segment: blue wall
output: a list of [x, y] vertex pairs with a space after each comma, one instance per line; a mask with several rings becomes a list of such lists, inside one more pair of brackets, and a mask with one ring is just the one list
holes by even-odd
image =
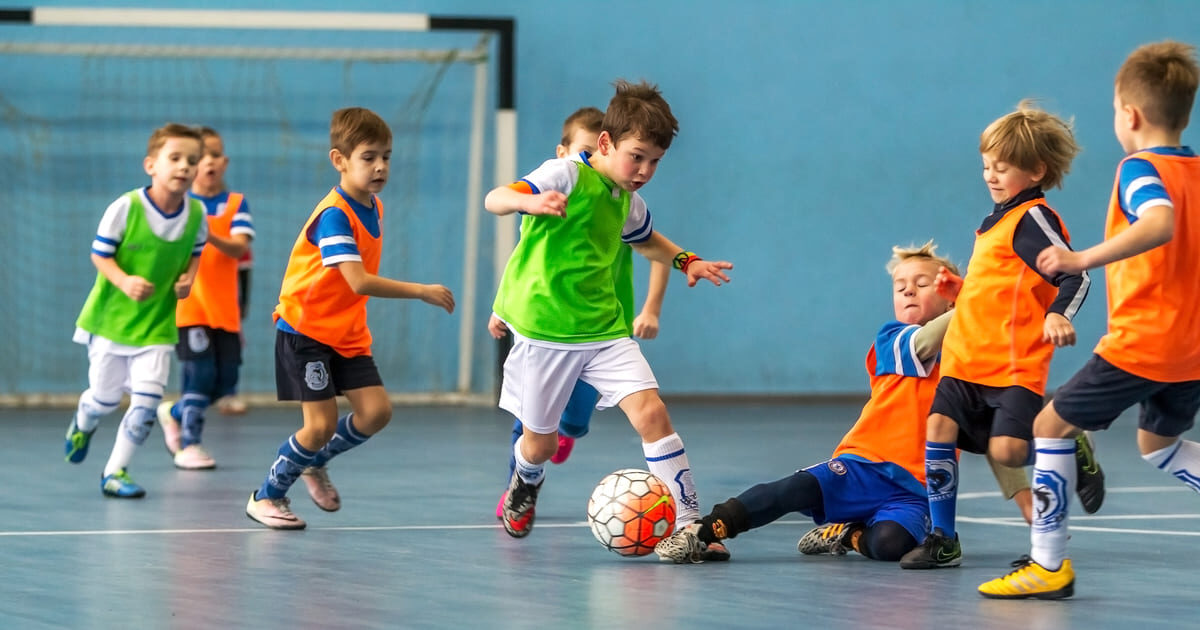
[[[660, 338], [642, 345], [666, 393], [794, 394], [860, 392], [865, 389], [861, 360], [877, 326], [891, 315], [890, 285], [882, 268], [893, 245], [937, 239], [943, 253], [966, 265], [976, 225], [992, 206], [979, 176], [978, 133], [1024, 97], [1037, 97], [1047, 109], [1073, 118], [1083, 150], [1061, 190], [1049, 193], [1050, 204], [1063, 216], [1078, 247], [1099, 241], [1114, 166], [1122, 154], [1111, 132], [1112, 76], [1126, 54], [1140, 43], [1171, 37], [1200, 44], [1200, 4], [1188, 1], [952, 2], [933, 1], [836, 3], [777, 0], [735, 3], [626, 0], [597, 3], [394, 0], [388, 10], [471, 15], [511, 15], [517, 19], [517, 88], [521, 172], [529, 171], [552, 152], [563, 116], [581, 105], [605, 106], [615, 77], [658, 82], [680, 121], [681, 131], [653, 182], [643, 191], [661, 231], [690, 250], [735, 262], [732, 285], [689, 289], [676, 278], [667, 295]], [[1093, 291], [1076, 323], [1081, 344], [1056, 355], [1050, 385], [1059, 384], [1085, 360], [1105, 327], [1102, 273], [1096, 273]], [[329, 9], [327, 2], [296, 0], [253, 4], [255, 8]], [[260, 277], [256, 302], [267, 303], [278, 278]], [[380, 3], [343, 0], [338, 9], [376, 11]], [[294, 239], [294, 229], [280, 234], [259, 233], [259, 242]], [[245, 2], [205, 2], [212, 8], [248, 8]], [[126, 6], [178, 6], [172, 2], [128, 2]], [[43, 5], [106, 6], [78, 0]], [[383, 326], [389, 312], [381, 310], [372, 324]], [[21, 315], [11, 303], [0, 316]], [[0, 221], [15, 221], [11, 208]], [[64, 296], [72, 305], [83, 296]], [[1197, 143], [1194, 130], [1184, 140]]]

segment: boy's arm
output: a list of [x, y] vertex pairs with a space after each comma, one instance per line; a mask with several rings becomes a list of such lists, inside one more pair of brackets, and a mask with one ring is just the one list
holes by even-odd
[[533, 215], [548, 215], [562, 217], [567, 216], [565, 211], [567, 197], [563, 193], [553, 190], [542, 193], [535, 193], [526, 186], [524, 191], [508, 186], [500, 186], [489, 192], [485, 198], [484, 205], [487, 211], [500, 216], [504, 216], [518, 212]]
[[207, 242], [212, 245], [223, 254], [232, 258], [238, 259], [242, 257], [249, 248], [251, 242], [250, 235], [243, 233], [234, 234], [227, 238], [221, 237], [210, 232], [207, 237]]
[[195, 255], [190, 258], [189, 264], [185, 271], [178, 277], [174, 285], [174, 288], [177, 298], [182, 299], [188, 297], [196, 276], [200, 262], [200, 257]]
[[1114, 237], [1084, 250], [1077, 252], [1055, 248], [1047, 248], [1039, 253], [1037, 260], [1038, 268], [1046, 273], [1081, 271], [1098, 267], [1143, 253], [1168, 242], [1173, 238], [1175, 225], [1174, 208], [1168, 205], [1156, 205], [1143, 210], [1139, 218], [1130, 227]]
[[683, 250], [659, 232], [654, 231], [643, 241], [631, 244], [636, 251], [650, 260], [672, 265], [687, 274], [689, 287], [695, 286], [698, 280], [703, 278], [720, 287], [721, 281], [730, 282], [729, 277], [722, 271], [733, 268], [733, 264], [725, 261], [709, 261], [702, 259], [694, 253]]
[[336, 264], [337, 268], [350, 287], [356, 294], [377, 297], [409, 299], [418, 299], [429, 304], [443, 308], [449, 313], [453, 313], [455, 304], [452, 292], [442, 285], [413, 283], [395, 280], [368, 273], [360, 261], [346, 261]]
[[953, 309], [931, 320], [922, 326], [915, 334], [913, 340], [914, 348], [920, 361], [928, 361], [939, 353], [950, 321], [953, 314]]
[[658, 333], [663, 301], [666, 289], [669, 282], [670, 269], [666, 264], [651, 260], [647, 295], [639, 314], [634, 321], [634, 336], [644, 339], [654, 339]]
[[1057, 270], [1050, 272], [1039, 269], [1038, 258], [1047, 247], [1057, 247], [1070, 251], [1070, 246], [1056, 215], [1044, 211], [1039, 207], [1035, 207], [1022, 217], [1014, 233], [1013, 242], [1014, 251], [1030, 268], [1038, 273], [1049, 283], [1058, 288], [1058, 294], [1047, 310], [1047, 317], [1053, 314], [1062, 316], [1066, 321], [1056, 320], [1055, 327], [1061, 327], [1073, 320], [1086, 297], [1092, 280], [1083, 270]]
[[142, 301], [150, 297], [154, 291], [154, 285], [142, 277], [126, 274], [119, 266], [113, 257], [102, 256], [92, 253], [91, 258], [94, 265], [101, 274], [130, 298], [136, 301]]

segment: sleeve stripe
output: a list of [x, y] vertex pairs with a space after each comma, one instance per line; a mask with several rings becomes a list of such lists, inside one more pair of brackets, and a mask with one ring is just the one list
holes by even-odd
[[98, 238], [92, 243], [92, 251], [104, 255], [110, 256], [114, 254], [117, 248], [115, 243], [111, 243], [104, 239]]
[[101, 243], [107, 244], [115, 247], [118, 243], [118, 241], [100, 235], [96, 235], [95, 240]]
[[357, 254], [340, 254], [322, 258], [322, 264], [327, 267], [335, 265], [339, 263], [352, 261], [361, 262], [361, 256]]
[[528, 191], [521, 190], [518, 188], [515, 188], [520, 192], [531, 194], [542, 194], [538, 187], [528, 180], [523, 178], [516, 184], [523, 184], [528, 187]]
[[356, 242], [352, 236], [340, 235], [335, 236], [322, 237], [317, 244], [319, 248], [323, 249], [331, 246], [343, 244], [356, 245]]
[[1141, 218], [1142, 214], [1148, 209], [1152, 207], [1163, 206], [1174, 208], [1173, 202], [1168, 198], [1160, 198], [1152, 198], [1141, 203], [1137, 208], [1130, 211], [1136, 217]]
[[928, 375], [925, 365], [917, 359], [917, 353], [915, 347], [916, 332], [920, 326], [912, 325], [907, 327], [894, 337], [893, 345], [893, 353], [896, 367], [902, 375], [912, 375], [923, 377]]
[[643, 224], [627, 235], [623, 235], [622, 240], [628, 243], [633, 243], [642, 242], [648, 239], [653, 232], [651, 215], [647, 213]]
[[1125, 207], [1129, 208], [1134, 194], [1140, 189], [1146, 186], [1156, 185], [1161, 188], [1163, 184], [1162, 180], [1158, 177], [1152, 176], [1142, 176], [1136, 178], [1128, 184], [1125, 190]]
[[114, 256], [114, 252], [107, 252], [98, 250], [94, 248], [90, 251], [96, 255], [105, 258], [111, 258]]
[[[1041, 207], [1037, 206], [1031, 209], [1029, 213], [1053, 245], [1066, 249], [1071, 249], [1057, 231], [1051, 227]], [[1091, 278], [1084, 270], [1081, 274], [1082, 281], [1071, 301], [1063, 314], [1069, 320], [1073, 320], [1089, 290]]]

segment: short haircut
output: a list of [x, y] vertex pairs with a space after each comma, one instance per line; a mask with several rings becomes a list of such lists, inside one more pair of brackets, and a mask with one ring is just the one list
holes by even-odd
[[1062, 119], [1037, 107], [1032, 100], [1026, 99], [1018, 103], [1016, 110], [992, 122], [981, 134], [979, 150], [981, 154], [990, 152], [997, 159], [1026, 171], [1036, 172], [1041, 164], [1045, 166], [1045, 175], [1039, 183], [1044, 189], [1059, 187], [1069, 170], [1072, 161], [1080, 149], [1074, 138], [1071, 121]]
[[153, 131], [148, 141], [146, 157], [156, 157], [159, 151], [165, 144], [169, 138], [191, 138], [197, 140], [203, 147], [203, 139], [199, 131], [194, 127], [178, 123], [167, 123]]
[[605, 113], [594, 107], [584, 107], [579, 109], [566, 118], [563, 124], [561, 145], [569, 147], [576, 128], [580, 128], [597, 134], [601, 131]]
[[911, 245], [907, 247], [893, 246], [892, 250], [893, 254], [886, 266], [887, 274], [892, 275], [900, 264], [914, 260], [930, 262], [945, 268], [952, 273], [959, 275], [958, 267], [949, 259], [936, 254], [937, 245], [931, 240], [920, 246]]
[[221, 138], [221, 134], [213, 128], [208, 126], [199, 126], [195, 129], [201, 134], [202, 139], [206, 139], [210, 137], [215, 137], [219, 139]]
[[330, 126], [330, 145], [348, 158], [357, 146], [364, 143], [373, 142], [388, 144], [392, 139], [392, 133], [386, 122], [378, 115], [369, 109], [358, 107], [338, 109], [332, 114]]
[[614, 144], [629, 136], [635, 137], [655, 145], [664, 150], [668, 149], [678, 130], [678, 123], [657, 86], [643, 81], [633, 84], [623, 79], [615, 81], [616, 93], [610, 102], [603, 119], [603, 131], [607, 131], [612, 137]]
[[1168, 40], [1141, 46], [1129, 55], [1117, 72], [1115, 83], [1116, 92], [1124, 103], [1138, 107], [1149, 124], [1173, 131], [1180, 131], [1187, 127], [1200, 76], [1200, 69], [1197, 65], [1195, 46]]

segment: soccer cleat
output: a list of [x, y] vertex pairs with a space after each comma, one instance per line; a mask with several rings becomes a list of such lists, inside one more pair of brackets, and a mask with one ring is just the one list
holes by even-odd
[[332, 483], [328, 475], [327, 467], [306, 467], [301, 476], [314, 503], [321, 509], [328, 512], [333, 512], [340, 509], [340, 496], [336, 488]]
[[1074, 572], [1069, 559], [1064, 559], [1060, 569], [1053, 571], [1045, 568], [1026, 555], [1013, 562], [1014, 570], [1002, 577], [986, 582], [977, 588], [982, 597], [997, 599], [1021, 599], [1025, 598], [1048, 599], [1061, 599], [1074, 596]]
[[535, 518], [535, 508], [537, 497], [541, 484], [535, 486], [527, 483], [514, 473], [511, 478], [509, 487], [506, 493], [502, 511], [501, 521], [506, 532], [511, 536], [518, 538], [523, 538], [531, 532]]
[[156, 412], [157, 419], [162, 429], [166, 448], [169, 454], [173, 456], [180, 451], [181, 445], [181, 431], [179, 423], [171, 414], [171, 409], [174, 403], [170, 401], [164, 401], [158, 405]]
[[205, 470], [214, 469], [216, 466], [215, 462], [209, 453], [199, 444], [192, 444], [175, 452], [173, 459], [175, 467], [186, 470]]
[[71, 421], [65, 437], [65, 460], [70, 463], [80, 464], [86, 458], [90, 444], [90, 440], [95, 431], [83, 431], [78, 428], [74, 416]]
[[797, 550], [806, 555], [818, 555], [827, 554], [835, 556], [842, 556], [852, 549], [849, 541], [852, 534], [855, 530], [855, 524], [831, 523], [813, 529], [808, 532], [798, 541]]
[[551, 463], [556, 464], [562, 464], [567, 460], [572, 450], [576, 439], [560, 434], [558, 436], [558, 446], [556, 452], [550, 459]]
[[248, 407], [245, 401], [235, 395], [231, 395], [220, 398], [217, 402], [217, 407], [220, 413], [227, 415], [244, 415], [247, 411]]
[[698, 521], [677, 530], [669, 536], [659, 541], [654, 550], [659, 557], [661, 561], [678, 564], [691, 563], [700, 563], [704, 561], [703, 554], [705, 550], [705, 544], [698, 538], [698, 533], [702, 524]]
[[701, 555], [701, 560], [709, 562], [724, 561], [728, 561], [731, 555], [725, 545], [720, 542], [714, 542], [706, 544], [702, 542], [703, 548]]
[[1105, 497], [1105, 476], [1095, 456], [1094, 444], [1089, 433], [1085, 431], [1076, 436], [1076, 452], [1075, 459], [1077, 475], [1077, 480], [1075, 489], [1082, 508], [1086, 513], [1091, 514], [1097, 512], [1102, 505]]
[[118, 498], [142, 498], [145, 494], [145, 490], [139, 485], [135, 483], [127, 473], [126, 469], [122, 468], [116, 472], [106, 476], [102, 476], [101, 483], [101, 487], [102, 493], [106, 496]]
[[297, 517], [290, 509], [290, 500], [286, 497], [275, 499], [268, 499], [256, 500], [256, 491], [251, 493], [246, 508], [246, 515], [251, 519], [273, 529], [295, 530], [306, 528], [306, 522]]
[[911, 550], [902, 557], [899, 562], [901, 569], [929, 569], [957, 567], [961, 565], [962, 557], [962, 552], [957, 533], [952, 540], [939, 529], [934, 529], [925, 539], [921, 545]]
[[503, 508], [505, 500], [507, 496], [507, 489], [501, 495], [496, 507], [496, 518], [499, 520], [503, 520]]

